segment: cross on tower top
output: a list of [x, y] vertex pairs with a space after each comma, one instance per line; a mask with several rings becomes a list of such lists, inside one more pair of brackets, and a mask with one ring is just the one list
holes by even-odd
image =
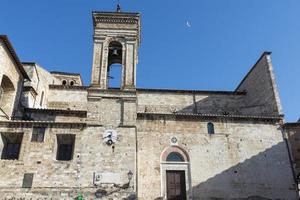
[[119, 2], [117, 5], [116, 13], [117, 12], [121, 12], [121, 6]]

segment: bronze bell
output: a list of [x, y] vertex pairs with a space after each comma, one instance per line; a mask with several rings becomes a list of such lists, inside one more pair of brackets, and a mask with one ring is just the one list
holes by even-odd
[[113, 49], [112, 55], [114, 56], [118, 56], [119, 55], [117, 49]]

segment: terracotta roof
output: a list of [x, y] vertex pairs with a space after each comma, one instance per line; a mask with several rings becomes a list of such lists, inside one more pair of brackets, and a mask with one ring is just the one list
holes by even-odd
[[5, 35], [0, 35], [0, 39], [3, 40], [4, 43], [8, 49], [16, 64], [18, 68], [22, 74], [24, 78], [30, 80], [30, 79], [26, 72], [15, 51], [7, 36]]
[[50, 71], [51, 74], [57, 74], [64, 75], [68, 75], [81, 76], [79, 73], [63, 72], [59, 71]]
[[282, 126], [285, 127], [300, 127], [300, 122], [295, 122], [291, 123], [286, 123]]
[[268, 120], [274, 121], [272, 120], [278, 121], [276, 120], [280, 120], [283, 118], [280, 116], [263, 116], [245, 115], [230, 115], [232, 114], [227, 115], [208, 113], [201, 113], [197, 114], [189, 113], [172, 113], [174, 114], [168, 113], [153, 113], [139, 112], [138, 115], [143, 116], [151, 115], [164, 116], [173, 116], [177, 118], [220, 118], [239, 119], [258, 120], [265, 120], [270, 121]]
[[245, 95], [246, 93], [247, 92], [239, 91], [217, 91], [199, 90], [187, 90], [169, 89], [159, 89], [141, 88], [140, 88], [135, 89], [139, 92], [162, 92], [179, 93], [188, 93], [205, 94], [217, 94], [234, 95]]

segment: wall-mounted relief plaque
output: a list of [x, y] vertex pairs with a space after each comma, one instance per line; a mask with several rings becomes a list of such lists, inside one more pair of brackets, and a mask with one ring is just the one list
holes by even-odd
[[120, 173], [106, 172], [94, 172], [94, 177], [93, 179], [94, 185], [105, 184], [111, 184], [116, 183], [114, 184], [119, 184], [123, 183], [121, 181], [121, 175]]

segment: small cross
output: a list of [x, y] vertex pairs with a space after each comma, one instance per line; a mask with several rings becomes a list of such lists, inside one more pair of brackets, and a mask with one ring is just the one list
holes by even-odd
[[121, 12], [121, 8], [120, 1], [118, 0], [117, 8], [117, 12]]

